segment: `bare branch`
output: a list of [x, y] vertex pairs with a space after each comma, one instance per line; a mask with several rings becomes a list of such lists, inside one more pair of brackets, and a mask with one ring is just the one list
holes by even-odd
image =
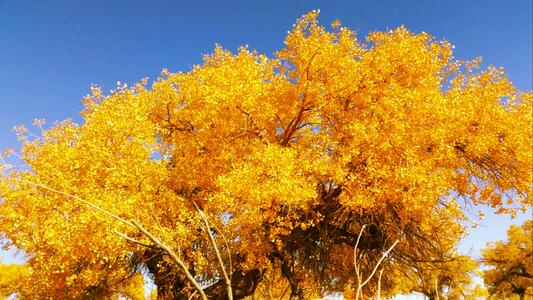
[[202, 288], [189, 271], [187, 267], [184, 263], [171, 248], [167, 245], [163, 243], [143, 227], [139, 224], [133, 221], [131, 223], [161, 249], [165, 251], [178, 266], [183, 270], [185, 274], [188, 279], [198, 292], [203, 300], [207, 300], [207, 297]]
[[381, 300], [382, 299], [381, 296], [381, 286], [382, 274], [383, 276], [384, 269], [381, 269], [379, 275], [378, 280], [378, 284], [377, 299]]
[[363, 232], [366, 227], [366, 224], [364, 224], [361, 229], [357, 239], [356, 243], [354, 247], [354, 266], [357, 278], [358, 278], [358, 282], [360, 285], [361, 281], [360, 275], [359, 270], [360, 272], [359, 266], [357, 260], [357, 255], [358, 257], [357, 251], [359, 242]]
[[435, 291], [437, 299], [438, 300], [440, 299], [440, 297], [438, 289], [438, 276], [435, 280]]
[[153, 246], [143, 243], [124, 234], [116, 230], [114, 230], [114, 233], [130, 242], [137, 244], [141, 246], [149, 248], [153, 248]]
[[227, 289], [228, 297], [229, 300], [233, 300], [233, 294], [232, 290], [231, 281], [226, 271], [226, 268], [223, 261], [217, 246], [217, 244], [210, 229], [209, 223], [207, 218], [204, 212], [197, 206], [195, 202], [193, 202], [195, 206], [203, 220], [205, 224], [206, 230], [209, 236], [212, 245], [215, 251], [216, 255], [218, 261], [224, 277]]
[[390, 252], [399, 242], [397, 239], [392, 246], [384, 253], [374, 268], [372, 272], [366, 280], [361, 284], [360, 288], [361, 288], [369, 282], [374, 275], [376, 271], [384, 259], [386, 257], [387, 257]]
[[[362, 289], [372, 278], [377, 270], [384, 259], [389, 254], [399, 241], [397, 239], [394, 243], [382, 256], [375, 266], [373, 270], [366, 280], [362, 283], [362, 276], [361, 278], [360, 268], [358, 264], [358, 254], [357, 252], [359, 243], [363, 232], [367, 225], [363, 225], [359, 233], [356, 243], [354, 247], [354, 266], [358, 283], [355, 298], [357, 300], [362, 294]], [[380, 299], [381, 280], [383, 269], [379, 273], [378, 288], [378, 299]]]
[[216, 224], [212, 223], [212, 225], [215, 229], [219, 233], [223, 240], [226, 246], [226, 250], [228, 257], [229, 269], [229, 271], [230, 277], [233, 273], [233, 267], [230, 249], [228, 241], [222, 230], [219, 229]]
[[60, 191], [46, 186], [41, 184], [21, 179], [15, 178], [10, 178], [13, 180], [31, 185], [59, 194], [69, 197], [82, 203], [120, 222], [130, 226], [135, 227], [132, 223], [96, 205], [77, 196]]

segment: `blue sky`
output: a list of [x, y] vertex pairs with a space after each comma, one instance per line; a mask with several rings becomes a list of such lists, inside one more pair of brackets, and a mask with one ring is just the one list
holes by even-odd
[[[532, 0], [496, 1], [364, 1], [191, 1], [55, 1], [18, 1], [0, 0], [0, 150], [18, 144], [10, 128], [16, 124], [30, 124], [34, 118], [44, 118], [49, 122], [71, 118], [80, 122], [81, 98], [88, 93], [91, 83], [103, 85], [106, 90], [113, 89], [117, 81], [132, 83], [144, 77], [156, 78], [164, 67], [172, 71], [188, 71], [193, 65], [201, 62], [202, 55], [212, 51], [216, 42], [232, 50], [244, 44], [270, 55], [282, 47], [284, 37], [297, 17], [313, 9], [321, 9], [320, 22], [328, 25], [337, 18], [346, 26], [358, 31], [361, 37], [371, 30], [385, 30], [403, 25], [416, 32], [426, 31], [440, 39], [445, 38], [455, 45], [455, 57], [462, 59], [471, 59], [477, 56], [483, 56], [485, 66], [489, 64], [505, 68], [510, 78], [519, 89], [528, 90], [532, 88]], [[463, 242], [462, 248], [476, 253], [489, 240], [504, 238], [507, 227], [511, 222], [519, 223], [532, 213], [528, 213], [513, 221], [505, 217], [488, 216], [471, 236]]]

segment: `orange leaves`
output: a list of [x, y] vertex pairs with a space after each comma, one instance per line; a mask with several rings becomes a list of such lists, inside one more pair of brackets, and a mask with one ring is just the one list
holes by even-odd
[[533, 250], [533, 242], [531, 238], [532, 233], [533, 221], [528, 220], [520, 226], [512, 225], [508, 230], [508, 240], [489, 243], [486, 248], [482, 251], [483, 257], [483, 261], [489, 268], [483, 272], [483, 277], [488, 288], [489, 292], [492, 296], [507, 297], [514, 295], [519, 295], [521, 299], [526, 295], [533, 295], [532, 283], [533, 285], [533, 264], [531, 257]]
[[[501, 69], [478, 70], [479, 61], [454, 61], [451, 43], [438, 41], [426, 33], [416, 34], [403, 27], [390, 31], [370, 33], [366, 43], [357, 40], [355, 32], [334, 23], [331, 32], [317, 22], [318, 12], [312, 12], [299, 19], [285, 40], [285, 46], [272, 59], [242, 46], [234, 53], [217, 45], [213, 54], [204, 56], [204, 63], [185, 73], [162, 72], [162, 76], [149, 87], [146, 79], [130, 87], [121, 83], [108, 95], [96, 85], [84, 100], [83, 122], [78, 125], [69, 120], [57, 123], [37, 137], [22, 125], [14, 129], [25, 142], [21, 153], [28, 170], [6, 171], [0, 180], [0, 228], [12, 244], [28, 252], [34, 291], [57, 297], [73, 297], [94, 286], [109, 290], [118, 285], [138, 293], [139, 277], [126, 284], [119, 280], [143, 263], [163, 288], [178, 287], [180, 273], [162, 256], [138, 245], [127, 244], [113, 233], [115, 229], [137, 239], [143, 237], [95, 211], [68, 200], [66, 196], [21, 183], [21, 179], [43, 185], [82, 198], [124, 219], [137, 220], [180, 254], [191, 271], [210, 284], [216, 280], [218, 269], [205, 232], [201, 232], [195, 204], [205, 211], [218, 240], [231, 254], [236, 272], [262, 274], [264, 270], [282, 266], [290, 256], [296, 269], [292, 275], [284, 271], [285, 280], [325, 286], [324, 291], [342, 291], [351, 279], [344, 267], [349, 264], [355, 236], [363, 224], [372, 228], [364, 238], [365, 262], [370, 266], [388, 240], [401, 239], [390, 263], [410, 275], [412, 261], [449, 255], [464, 232], [461, 222], [466, 218], [455, 200], [468, 198], [475, 204], [488, 204], [504, 212], [513, 201], [519, 208], [531, 202], [531, 120], [532, 94], [517, 92]], [[390, 290], [393, 278], [383, 278]], [[247, 285], [256, 287], [254, 276]], [[34, 125], [43, 126], [43, 121], [35, 120]], [[429, 272], [428, 278], [441, 275]]]
[[0, 260], [0, 298], [8, 299], [10, 295], [17, 293], [20, 295], [23, 290], [23, 286], [28, 278], [29, 274], [28, 268], [24, 265], [10, 264], [3, 264]]
[[258, 207], [266, 206], [265, 208], [271, 206], [271, 201], [276, 201], [277, 204], [286, 205], [290, 206], [294, 204], [298, 205], [315, 197], [315, 187], [307, 176], [308, 170], [311, 165], [306, 165], [307, 161], [300, 158], [296, 150], [290, 149], [285, 149], [281, 147], [272, 145], [266, 147], [258, 152], [241, 166], [237, 167], [227, 175], [219, 178], [219, 189], [230, 194], [234, 198], [241, 198], [253, 205], [253, 201], [258, 201]]

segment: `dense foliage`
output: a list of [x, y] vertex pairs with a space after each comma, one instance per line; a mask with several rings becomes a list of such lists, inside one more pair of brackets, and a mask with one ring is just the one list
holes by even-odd
[[528, 220], [521, 226], [512, 225], [508, 231], [508, 241], [498, 241], [489, 244], [487, 248], [483, 250], [483, 261], [490, 268], [484, 271], [483, 277], [491, 295], [498, 297], [508, 297], [515, 295], [522, 299], [527, 295], [533, 298], [533, 220]]
[[[219, 47], [188, 73], [165, 73], [148, 88], [146, 79], [130, 87], [121, 84], [107, 96], [98, 86], [84, 99], [83, 122], [62, 121], [34, 137], [24, 126], [16, 129], [23, 142], [21, 157], [27, 167], [16, 169], [5, 167], [0, 182], [0, 231], [5, 234], [6, 244], [25, 251], [30, 279], [20, 295], [48, 295], [55, 298], [86, 297], [121, 294], [142, 271], [154, 279], [159, 297], [186, 299], [192, 294], [201, 295], [193, 282], [197, 282], [209, 299], [226, 299], [227, 274], [236, 299], [255, 294], [300, 297], [357, 290], [356, 268], [364, 281], [388, 248], [392, 250], [363, 290], [364, 296], [374, 296], [379, 283], [382, 296], [422, 290], [425, 284], [458, 287], [467, 271], [455, 247], [465, 231], [462, 204], [489, 205], [506, 214], [530, 204], [532, 144], [531, 120], [532, 94], [517, 92], [500, 68], [478, 69], [479, 60], [467, 62], [455, 60], [450, 43], [436, 40], [426, 33], [415, 34], [402, 27], [388, 32], [374, 32], [360, 42], [354, 32], [335, 22], [330, 32], [317, 23], [315, 11], [300, 18], [285, 39], [285, 47], [271, 58], [242, 47], [235, 54]], [[353, 257], [357, 243], [357, 269]]]
[[25, 282], [27, 280], [28, 272], [27, 268], [24, 266], [16, 264], [3, 264], [0, 259], [0, 298], [2, 299], [6, 298], [11, 295], [17, 293], [22, 289]]

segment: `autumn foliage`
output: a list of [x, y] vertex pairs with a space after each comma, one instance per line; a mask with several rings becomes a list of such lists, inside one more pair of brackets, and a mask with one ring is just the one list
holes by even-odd
[[[416, 34], [402, 27], [388, 32], [372, 32], [361, 42], [352, 31], [335, 22], [331, 31], [318, 24], [316, 11], [300, 18], [285, 39], [285, 47], [270, 58], [242, 46], [235, 54], [219, 47], [188, 73], [164, 73], [149, 87], [146, 80], [129, 87], [123, 84], [107, 95], [98, 86], [84, 99], [83, 122], [61, 121], [33, 137], [25, 127], [16, 128], [22, 144], [23, 169], [5, 166], [0, 181], [0, 231], [4, 233], [6, 246], [13, 246], [26, 253], [29, 281], [21, 295], [46, 295], [60, 299], [128, 294], [145, 273], [156, 283], [158, 297], [184, 299], [201, 296], [184, 269], [210, 299], [227, 299], [227, 272], [235, 299], [247, 296], [304, 298], [357, 289], [353, 250], [361, 233], [356, 257], [363, 279], [368, 277], [385, 251], [398, 242], [362, 291], [365, 297], [376, 296], [378, 284], [383, 296], [420, 290], [423, 282], [412, 277], [426, 274], [430, 286], [445, 284], [442, 280], [471, 272], [458, 262], [457, 242], [465, 233], [462, 203], [489, 205], [506, 214], [531, 204], [532, 93], [517, 92], [501, 68], [478, 69], [479, 61], [456, 61], [449, 42], [436, 40], [426, 33]], [[138, 228], [151, 233], [166, 249]], [[439, 275], [433, 269], [446, 270]]]
[[490, 268], [485, 270], [483, 276], [486, 284], [491, 295], [497, 297], [508, 297], [517, 296], [521, 299], [525, 299], [525, 296], [533, 297], [533, 221], [528, 219], [522, 226], [512, 225], [508, 231], [508, 241], [498, 241], [490, 243], [487, 248], [483, 250], [483, 261]]
[[15, 293], [20, 293], [24, 288], [28, 275], [28, 269], [24, 266], [16, 264], [4, 264], [0, 259], [0, 298], [4, 299], [11, 295]]

